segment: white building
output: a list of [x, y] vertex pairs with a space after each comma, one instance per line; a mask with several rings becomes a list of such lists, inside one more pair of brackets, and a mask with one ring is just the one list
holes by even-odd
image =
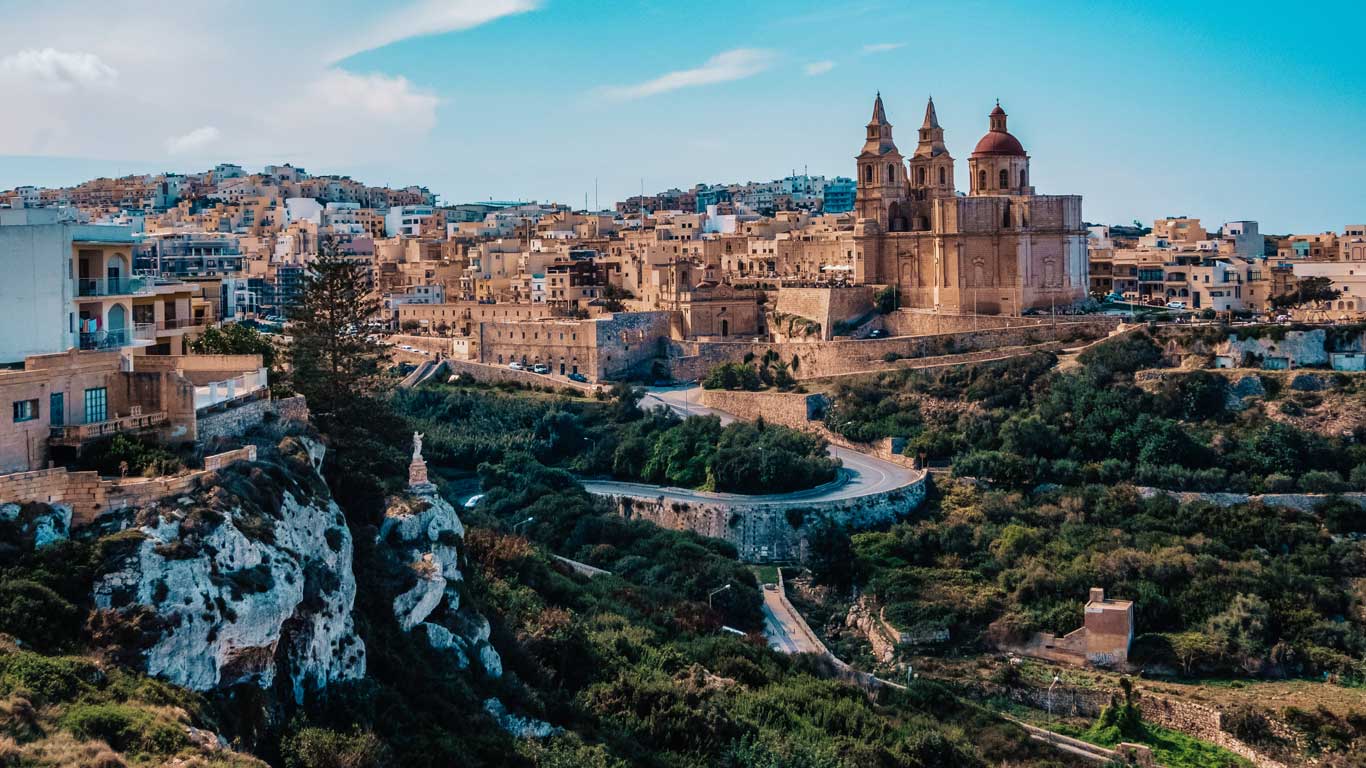
[[385, 217], [385, 232], [388, 237], [405, 236], [413, 237], [419, 235], [425, 222], [433, 216], [435, 212], [433, 206], [421, 205], [414, 206], [392, 206]]

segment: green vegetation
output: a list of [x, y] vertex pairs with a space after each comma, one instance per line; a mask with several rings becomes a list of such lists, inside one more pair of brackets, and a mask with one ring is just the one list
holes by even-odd
[[395, 394], [395, 403], [426, 435], [428, 461], [440, 467], [500, 460], [514, 452], [527, 452], [543, 463], [586, 475], [608, 475], [625, 480], [740, 493], [765, 493], [804, 489], [835, 479], [838, 464], [825, 453], [825, 443], [808, 434], [777, 425], [734, 423], [723, 427], [715, 416], [693, 416], [685, 419], [662, 407], [646, 412], [639, 407], [640, 392], [624, 386], [616, 388], [610, 401], [557, 397], [523, 397], [480, 388], [443, 385]]
[[781, 360], [775, 350], [768, 350], [756, 363], [752, 358], [740, 363], [723, 363], [712, 368], [702, 380], [703, 389], [712, 389], [756, 391], [771, 388], [786, 391], [794, 390], [798, 386], [792, 372], [798, 363], [795, 355], [791, 365]]
[[[1230, 412], [1226, 379], [1211, 371], [1189, 371], [1154, 393], [1133, 385], [1133, 373], [1159, 363], [1161, 352], [1150, 338], [1136, 334], [1093, 347], [1078, 357], [1083, 367], [1075, 373], [1052, 372], [1052, 356], [1044, 354], [935, 372], [891, 372], [838, 385], [826, 425], [853, 440], [868, 441], [887, 436], [910, 437], [907, 453], [954, 459], [954, 473], [1008, 487], [1029, 488], [1041, 483], [1113, 483], [1125, 481], [1168, 489], [1256, 493], [1295, 490], [1318, 492], [1366, 488], [1366, 427], [1359, 434], [1324, 436], [1269, 417], [1261, 408]], [[926, 398], [946, 399], [952, 405], [925, 415], [919, 404]]]
[[920, 519], [899, 523], [887, 531], [856, 534], [852, 538], [854, 579], [886, 605], [887, 618], [900, 628], [916, 631], [949, 628], [956, 649], [1022, 641], [1035, 631], [1066, 632], [1082, 625], [1082, 604], [1090, 586], [1103, 586], [1110, 595], [1134, 600], [1138, 633], [1130, 657], [1136, 663], [1184, 674], [1331, 676], [1344, 681], [1366, 681], [1366, 622], [1352, 607], [1357, 599], [1350, 580], [1366, 576], [1366, 542], [1332, 535], [1329, 527], [1366, 530], [1359, 507], [1345, 502], [1327, 503], [1314, 513], [1252, 505], [1181, 504], [1165, 496], [1144, 500], [1130, 487], [1085, 486], [1051, 491], [1031, 496], [954, 484], [924, 508]]
[[153, 477], [177, 474], [185, 468], [185, 462], [179, 455], [155, 441], [124, 433], [117, 433], [112, 437], [95, 443], [85, 448], [76, 467], [83, 470], [94, 470], [105, 476], [144, 476]]

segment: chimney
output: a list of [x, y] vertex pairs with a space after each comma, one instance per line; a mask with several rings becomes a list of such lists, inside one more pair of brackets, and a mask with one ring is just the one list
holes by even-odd
[[1098, 588], [1094, 587], [1089, 589], [1089, 602], [1094, 603], [1103, 603], [1105, 600], [1105, 592], [1103, 588]]

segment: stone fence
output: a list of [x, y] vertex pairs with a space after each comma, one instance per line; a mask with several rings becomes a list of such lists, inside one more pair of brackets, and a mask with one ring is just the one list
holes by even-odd
[[55, 468], [0, 476], [0, 503], [41, 502], [68, 506], [72, 511], [72, 527], [77, 528], [88, 524], [107, 512], [145, 505], [157, 500], [194, 491], [208, 475], [238, 460], [255, 461], [256, 446], [247, 447], [205, 457], [205, 469], [177, 475], [153, 478], [106, 478], [93, 471], [70, 471], [65, 468]]
[[1192, 492], [1169, 490], [1143, 486], [1136, 487], [1143, 499], [1163, 494], [1171, 497], [1182, 503], [1208, 502], [1221, 506], [1230, 506], [1252, 503], [1259, 503], [1269, 506], [1293, 509], [1304, 512], [1311, 512], [1320, 504], [1335, 498], [1350, 502], [1366, 508], [1366, 492], [1349, 492], [1338, 494], [1249, 494], [1226, 492]]
[[839, 500], [747, 501], [730, 499], [679, 501], [661, 495], [599, 494], [627, 519], [643, 519], [672, 530], [690, 530], [704, 536], [726, 540], [735, 545], [741, 560], [752, 562], [804, 560], [807, 549], [807, 535], [815, 521], [825, 521], [858, 529], [894, 521], [919, 507], [926, 494], [926, 476], [922, 474], [910, 484], [887, 492]]

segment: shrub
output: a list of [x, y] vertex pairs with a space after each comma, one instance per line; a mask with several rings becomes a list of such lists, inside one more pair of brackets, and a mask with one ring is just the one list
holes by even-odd
[[284, 765], [288, 768], [381, 768], [393, 764], [388, 748], [374, 734], [357, 730], [347, 734], [323, 728], [309, 727], [298, 730], [287, 738], [281, 746]]
[[0, 631], [10, 634], [39, 650], [48, 651], [55, 650], [75, 639], [81, 627], [81, 616], [76, 607], [46, 586], [29, 580], [15, 579], [0, 582]]
[[103, 674], [98, 667], [87, 659], [76, 657], [49, 657], [26, 651], [22, 651], [0, 657], [0, 690], [6, 693], [25, 693], [33, 695], [48, 703], [72, 700], [82, 689], [103, 680]]
[[72, 707], [62, 716], [59, 725], [80, 738], [105, 740], [113, 749], [123, 752], [144, 753], [171, 755], [188, 745], [188, 738], [179, 724], [156, 717], [152, 712], [123, 704], [106, 703], [102, 704], [79, 704]]
[[1320, 470], [1311, 470], [1302, 475], [1299, 482], [1301, 490], [1308, 493], [1318, 493], [1323, 494], [1336, 493], [1348, 490], [1349, 486], [1336, 473]]

